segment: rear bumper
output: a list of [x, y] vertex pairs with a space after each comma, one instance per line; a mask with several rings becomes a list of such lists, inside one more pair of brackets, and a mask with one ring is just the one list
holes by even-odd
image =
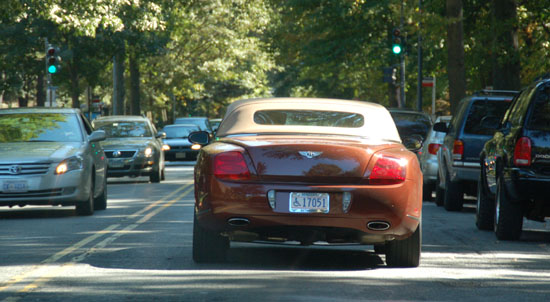
[[438, 170], [438, 166], [437, 157], [433, 156], [435, 158], [431, 158], [423, 162], [422, 168], [423, 174], [424, 184], [432, 184], [436, 182], [437, 178]]
[[[348, 242], [376, 242], [380, 243], [397, 238], [405, 238], [411, 235], [420, 223], [422, 204], [420, 180], [416, 181], [407, 180], [403, 184], [380, 186], [348, 186], [263, 184], [224, 182], [211, 178], [212, 182], [209, 186], [209, 190], [202, 190], [196, 186], [196, 201], [195, 210], [198, 223], [204, 227], [220, 233], [225, 233], [231, 238], [232, 234], [245, 232], [257, 234], [261, 237], [266, 237], [284, 234], [290, 240], [304, 235], [299, 232], [327, 232], [323, 235], [340, 234], [338, 240]], [[330, 212], [325, 214], [315, 213], [290, 213], [289, 208], [289, 192], [319, 192], [328, 193], [330, 197]], [[368, 228], [366, 224], [372, 221], [387, 221], [391, 227], [386, 230], [375, 231]], [[348, 213], [343, 211], [342, 192], [350, 192], [352, 197]], [[276, 209], [271, 208], [267, 196], [269, 190], [276, 190]], [[235, 226], [228, 223], [231, 218], [241, 218], [248, 221], [247, 225]]]
[[550, 176], [538, 174], [528, 170], [517, 168], [512, 168], [505, 171], [504, 176], [507, 191], [512, 199], [516, 201], [527, 200], [534, 198], [548, 200], [548, 189], [550, 186]]
[[477, 182], [479, 178], [480, 170], [480, 166], [479, 162], [466, 162], [454, 161], [450, 177], [451, 177], [451, 181], [457, 181], [455, 182], [464, 181], [468, 181]]

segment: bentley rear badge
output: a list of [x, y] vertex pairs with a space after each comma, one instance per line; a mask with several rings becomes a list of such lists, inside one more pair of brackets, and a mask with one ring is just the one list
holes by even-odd
[[306, 157], [310, 159], [314, 157], [316, 157], [322, 154], [322, 152], [306, 151], [299, 151], [299, 154]]

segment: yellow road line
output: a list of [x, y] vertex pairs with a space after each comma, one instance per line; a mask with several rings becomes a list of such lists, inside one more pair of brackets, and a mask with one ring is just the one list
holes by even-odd
[[[143, 217], [135, 223], [128, 226], [121, 230], [116, 232], [112, 235], [94, 246], [91, 250], [101, 248], [112, 242], [121, 236], [127, 233], [157, 214], [169, 206], [173, 205], [177, 201], [183, 198], [192, 191], [193, 187], [189, 184], [181, 187], [153, 203], [129, 216], [129, 218], [135, 218], [172, 197], [183, 190], [185, 190], [182, 194], [175, 198]], [[21, 282], [30, 275], [42, 267], [46, 264], [54, 263], [63, 257], [76, 251], [76, 250], [106, 234], [111, 233], [114, 229], [118, 228], [121, 224], [114, 224], [90, 236], [55, 254], [43, 261], [38, 265], [33, 266], [30, 270], [12, 278], [0, 287], [0, 292], [16, 284]], [[41, 285], [58, 274], [57, 273], [45, 278], [44, 276], [37, 279], [18, 292], [22, 293], [38, 287], [39, 282]], [[92, 253], [86, 252], [70, 260], [74, 263], [81, 261]], [[13, 301], [17, 301], [18, 297], [8, 297], [2, 302]]]

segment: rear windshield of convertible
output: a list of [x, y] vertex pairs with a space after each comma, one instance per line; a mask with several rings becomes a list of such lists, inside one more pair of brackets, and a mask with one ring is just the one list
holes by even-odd
[[364, 116], [356, 113], [331, 111], [303, 110], [262, 110], [254, 113], [254, 123], [261, 125], [282, 125], [305, 126], [339, 127], [348, 128], [358, 128], [364, 126]]

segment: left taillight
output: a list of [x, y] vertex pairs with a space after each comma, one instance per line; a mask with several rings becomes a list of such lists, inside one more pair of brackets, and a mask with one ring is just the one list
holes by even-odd
[[406, 160], [388, 156], [381, 156], [377, 159], [368, 179], [368, 184], [379, 185], [385, 185], [396, 184], [404, 182], [406, 177]]
[[428, 152], [433, 155], [436, 155], [441, 145], [442, 144], [434, 143], [430, 143], [428, 146]]
[[237, 151], [230, 151], [217, 154], [214, 158], [214, 163], [213, 172], [215, 177], [219, 179], [236, 180], [245, 180], [250, 179], [250, 172], [244, 157], [242, 153]]

